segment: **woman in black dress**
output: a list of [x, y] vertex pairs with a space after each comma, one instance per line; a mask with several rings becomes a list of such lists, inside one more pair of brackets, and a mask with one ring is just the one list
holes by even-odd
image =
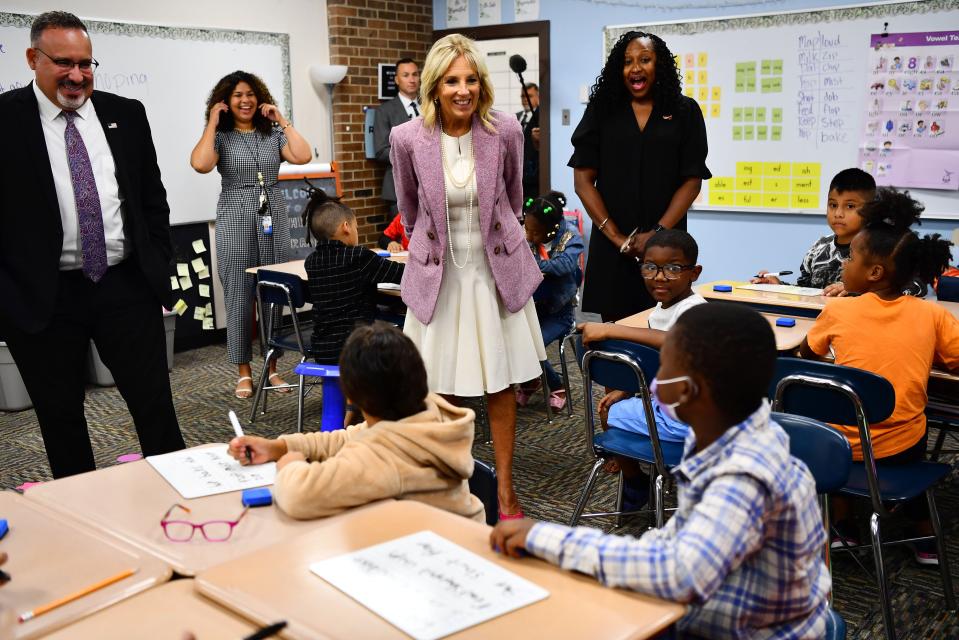
[[635, 31], [624, 34], [615, 44], [591, 92], [589, 104], [571, 139], [575, 151], [568, 164], [574, 171], [574, 187], [593, 223], [585, 280], [582, 310], [601, 314], [604, 321], [615, 321], [655, 305], [643, 284], [639, 268], [647, 240], [659, 229], [686, 227], [686, 211], [700, 192], [702, 180], [712, 176], [705, 164], [707, 145], [704, 118], [697, 102], [681, 94], [680, 80], [674, 57], [663, 40], [654, 35]]

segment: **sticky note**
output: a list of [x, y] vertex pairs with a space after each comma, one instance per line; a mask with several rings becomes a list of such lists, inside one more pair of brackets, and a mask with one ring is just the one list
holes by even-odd
[[713, 86], [710, 91], [711, 99], [714, 101], [719, 101], [721, 98], [721, 86]]
[[735, 189], [740, 190], [759, 191], [761, 183], [760, 178], [754, 177], [737, 177], [735, 180]]
[[762, 162], [736, 162], [736, 172], [737, 176], [760, 176], [762, 172]]
[[767, 112], [766, 107], [755, 107], [755, 122], [763, 122], [766, 120], [766, 116]]
[[732, 206], [734, 203], [734, 192], [730, 191], [719, 191], [715, 192], [710, 189], [708, 200], [709, 205], [718, 206]]
[[697, 93], [697, 97], [700, 102], [705, 102], [708, 98], [708, 87], [704, 86], [700, 86]]
[[199, 296], [209, 298], [210, 296], [210, 289], [209, 285], [203, 284], [199, 284], [198, 287]]
[[195, 320], [202, 321], [205, 317], [204, 311], [202, 307], [195, 307], [193, 316]]
[[788, 193], [790, 189], [790, 182], [788, 178], [763, 178], [763, 191], [766, 193]]
[[214, 330], [214, 323], [213, 318], [207, 317], [202, 320], [202, 330]]
[[735, 81], [735, 93], [742, 93], [746, 91], [746, 83], [745, 79], [741, 77], [737, 77]]
[[756, 207], [761, 206], [761, 193], [745, 192], [735, 192], [734, 203], [735, 206], [739, 206]]
[[742, 126], [733, 126], [732, 137], [734, 141], [741, 141], [743, 138]]
[[756, 92], [756, 81], [754, 77], [746, 79], [746, 92]]
[[198, 239], [193, 242], [192, 246], [196, 254], [202, 253], [206, 251], [205, 245], [202, 239]]
[[762, 206], [772, 208], [788, 208], [789, 200], [789, 195], [784, 193], [764, 193], [762, 199]]
[[753, 125], [744, 125], [743, 138], [746, 141], [755, 140], [755, 129]]
[[772, 77], [770, 85], [770, 92], [778, 93], [782, 92], [782, 77]]
[[768, 139], [768, 130], [767, 125], [757, 125], [756, 130], [756, 138], [760, 141], [764, 141]]
[[810, 193], [798, 193], [792, 195], [791, 204], [793, 208], [818, 210], [818, 195]]
[[687, 86], [683, 88], [683, 94], [687, 97], [692, 97], [693, 95], [693, 91], [691, 87]]
[[176, 290], [180, 288], [179, 283], [176, 276], [170, 276], [171, 288], [171, 290]]
[[690, 85], [695, 83], [695, 72], [691, 70], [686, 70], [684, 74], [684, 85]]
[[208, 269], [209, 268], [205, 268], [199, 272], [197, 272], [197, 275], [198, 279], [208, 279], [210, 276]]
[[783, 59], [776, 59], [772, 61], [772, 74], [781, 76], [783, 73]]
[[789, 174], [790, 164], [785, 162], [765, 162], [763, 165], [763, 175], [777, 177], [784, 176]]
[[705, 52], [699, 52], [697, 56], [697, 65], [700, 67], [706, 67], [708, 62], [708, 54]]
[[172, 309], [177, 315], [182, 316], [189, 306], [181, 299], [177, 299], [179, 300], [174, 304]]
[[696, 66], [696, 56], [692, 53], [686, 53], [685, 56], [685, 66], [690, 67]]
[[761, 74], [767, 75], [771, 74], [772, 70], [772, 61], [765, 59], [761, 61], [760, 69]]
[[715, 118], [720, 118], [720, 104], [716, 103], [712, 103], [710, 106], [710, 117]]
[[709, 180], [708, 184], [711, 191], [718, 191], [731, 190], [733, 187], [733, 177], [714, 177]]
[[792, 176], [815, 177], [819, 177], [821, 167], [820, 163], [792, 163]]
[[772, 123], [782, 123], [783, 119], [782, 112], [782, 108], [772, 108]]
[[743, 107], [733, 107], [733, 121], [734, 123], [743, 121]]
[[177, 263], [177, 272], [178, 276], [189, 276], [190, 272], [189, 271], [189, 265], [185, 263]]
[[204, 312], [206, 316], [211, 317], [212, 317], [213, 314], [212, 303], [207, 303], [204, 307]]
[[820, 182], [819, 178], [806, 177], [800, 178], [794, 178], [792, 180], [792, 191], [795, 193], [818, 193], [820, 189]]
[[198, 273], [202, 270], [206, 269], [206, 266], [202, 258], [198, 257], [191, 261], [192, 266], [194, 271]]
[[753, 107], [745, 107], [743, 110], [743, 122], [754, 122], [755, 112]]
[[771, 133], [771, 141], [781, 141], [782, 137], [782, 127], [777, 125], [773, 125]]
[[697, 74], [697, 84], [708, 84], [708, 72], [704, 70], [699, 70]]
[[190, 276], [179, 277], [180, 288], [184, 291], [190, 289], [193, 285]]

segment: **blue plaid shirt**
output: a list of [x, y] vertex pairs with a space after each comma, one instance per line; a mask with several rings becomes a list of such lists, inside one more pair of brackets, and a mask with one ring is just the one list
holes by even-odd
[[525, 541], [528, 551], [566, 569], [595, 576], [606, 586], [624, 587], [657, 597], [691, 605], [677, 627], [686, 634], [714, 638], [748, 638], [807, 639], [824, 637], [831, 580], [822, 558], [825, 536], [812, 476], [804, 464], [789, 454], [787, 434], [769, 418], [769, 404], [765, 403], [745, 421], [728, 429], [717, 441], [695, 454], [695, 435], [690, 429], [682, 463], [672, 471], [678, 486], [678, 510], [663, 528], [650, 530], [640, 538], [606, 535], [596, 529], [541, 523], [534, 525]]

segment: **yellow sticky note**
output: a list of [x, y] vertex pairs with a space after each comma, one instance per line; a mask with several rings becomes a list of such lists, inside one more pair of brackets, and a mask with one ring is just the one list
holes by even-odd
[[205, 245], [202, 239], [198, 239], [191, 244], [196, 254], [202, 253], [206, 251]]
[[721, 98], [721, 86], [713, 86], [711, 89], [711, 99], [714, 101], [719, 101]]
[[709, 90], [708, 92], [708, 87], [704, 86], [699, 86], [697, 97], [700, 102], [705, 102], [708, 98]]
[[180, 288], [185, 291], [192, 288], [193, 284], [189, 276], [179, 277]]
[[209, 285], [203, 284], [199, 284], [198, 287], [199, 296], [209, 298], [210, 296], [210, 289]]
[[204, 311], [202, 307], [195, 307], [194, 312], [193, 319], [202, 321], [205, 317]]
[[790, 164], [785, 162], [765, 162], [763, 165], [763, 175], [768, 176], [780, 177], [781, 176], [789, 176]]
[[791, 204], [793, 208], [818, 210], [819, 206], [817, 194], [809, 193], [796, 193], [792, 195]]
[[710, 117], [715, 118], [720, 117], [720, 103], [712, 103], [709, 110], [710, 112]]
[[207, 317], [212, 317], [213, 314], [212, 303], [207, 303], [204, 308], [204, 312]]
[[821, 166], [820, 163], [792, 163], [792, 175], [800, 177], [820, 177]]
[[171, 286], [171, 290], [176, 290], [180, 288], [179, 283], [176, 276], [171, 276], [170, 278]]
[[185, 263], [177, 263], [177, 272], [178, 276], [189, 276], [189, 265]]
[[710, 191], [727, 191], [732, 189], [734, 180], [732, 177], [712, 177], [708, 183]]
[[696, 67], [696, 59], [695, 54], [689, 53], [685, 55], [685, 66], [690, 67]]
[[762, 169], [762, 163], [758, 162], [736, 162], [736, 172], [737, 176], [757, 176], [761, 175]]
[[697, 80], [698, 84], [708, 84], [708, 72], [704, 70], [699, 70], [697, 74]]
[[788, 193], [790, 190], [790, 183], [789, 179], [784, 177], [778, 178], [767, 178], [769, 177], [763, 179], [763, 191], [768, 193], [772, 192], [779, 193]]
[[746, 192], [735, 192], [734, 202], [735, 206], [757, 207], [762, 205], [761, 204], [762, 193]]
[[182, 316], [189, 306], [182, 299], [178, 299], [178, 300], [173, 306], [172, 310], [180, 316]]
[[718, 206], [730, 206], [734, 205], [734, 192], [730, 191], [719, 191], [715, 192], [710, 189], [708, 201], [709, 205]]
[[706, 67], [708, 62], [708, 54], [704, 52], [700, 52], [697, 56], [697, 63], [699, 67]]
[[688, 86], [685, 86], [683, 90], [683, 94], [687, 97], [692, 97], [693, 95], [693, 91], [692, 87]]
[[194, 271], [198, 273], [202, 270], [206, 269], [206, 266], [202, 258], [197, 258], [192, 260], [190, 264], [192, 265]]
[[690, 85], [695, 83], [695, 72], [691, 70], [686, 70], [684, 74], [684, 85]]
[[761, 185], [760, 178], [756, 177], [737, 177], [735, 180], [735, 190], [751, 190], [758, 191]]
[[764, 207], [777, 208], [788, 208], [789, 202], [789, 195], [784, 193], [764, 193], [763, 195], [762, 202]]
[[820, 182], [819, 178], [800, 178], [792, 177], [792, 189], [794, 193], [818, 193], [820, 189]]
[[207, 267], [204, 267], [201, 271], [197, 272], [197, 275], [198, 279], [208, 279], [210, 276], [209, 271]]
[[214, 330], [214, 323], [213, 318], [207, 317], [202, 320], [202, 330]]

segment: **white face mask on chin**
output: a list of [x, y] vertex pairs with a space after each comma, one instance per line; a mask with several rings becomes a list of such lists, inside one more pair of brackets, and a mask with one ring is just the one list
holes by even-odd
[[654, 377], [650, 386], [650, 393], [655, 396], [666, 416], [674, 421], [681, 422], [680, 418], [676, 415], [676, 409], [681, 403], [681, 401], [670, 403], [664, 403], [658, 395], [657, 391], [660, 385], [671, 384], [684, 381], [689, 381], [693, 394], [697, 391], [695, 383], [690, 376], [681, 376], [673, 378], [665, 379], [661, 380]]

